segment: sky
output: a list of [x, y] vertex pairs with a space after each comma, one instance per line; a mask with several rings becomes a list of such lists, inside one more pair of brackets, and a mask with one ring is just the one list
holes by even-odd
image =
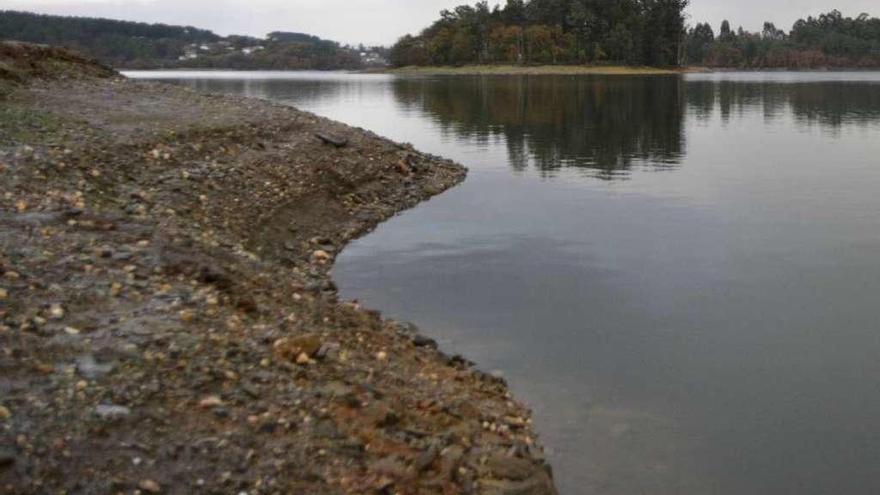
[[[51, 14], [88, 16], [194, 26], [213, 30], [221, 35], [244, 34], [262, 37], [272, 31], [290, 31], [303, 32], [350, 44], [389, 45], [404, 34], [418, 32], [437, 18], [440, 10], [475, 0], [0, 0], [0, 10], [21, 10]], [[788, 30], [797, 18], [821, 13], [836, 8], [848, 16], [855, 16], [863, 12], [880, 17], [880, 0], [692, 0], [688, 12], [690, 24], [707, 21], [717, 30], [722, 20], [729, 19], [734, 27], [741, 26], [750, 31], [759, 31], [765, 20], [772, 20], [778, 27]], [[490, 5], [500, 2], [490, 0]]]

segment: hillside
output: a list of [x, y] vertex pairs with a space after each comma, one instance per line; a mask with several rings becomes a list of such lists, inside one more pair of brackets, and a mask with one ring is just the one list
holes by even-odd
[[335, 42], [300, 33], [274, 32], [263, 38], [234, 35], [222, 37], [210, 31], [187, 26], [174, 26], [92, 18], [54, 16], [12, 11], [0, 11], [0, 39], [45, 44], [67, 48], [117, 68], [134, 69], [175, 68], [207, 68], [296, 70], [300, 69], [321, 70], [357, 69], [369, 64], [382, 62], [382, 54], [373, 49], [345, 47]]

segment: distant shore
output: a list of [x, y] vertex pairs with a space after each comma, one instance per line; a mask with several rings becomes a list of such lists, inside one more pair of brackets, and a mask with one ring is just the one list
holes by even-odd
[[665, 68], [638, 66], [597, 66], [575, 65], [553, 65], [531, 66], [509, 65], [470, 65], [466, 66], [413, 66], [385, 69], [377, 72], [406, 75], [670, 75], [695, 72], [708, 72], [706, 68]]

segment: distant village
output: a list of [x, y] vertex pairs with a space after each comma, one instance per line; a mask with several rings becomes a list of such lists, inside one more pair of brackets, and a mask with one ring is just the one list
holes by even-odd
[[[279, 36], [270, 35], [260, 44], [243, 44], [240, 39], [225, 39], [214, 42], [192, 43], [183, 47], [183, 54], [178, 57], [178, 61], [191, 61], [203, 58], [239, 54], [245, 56], [251, 56], [266, 50], [268, 43], [286, 43], [294, 42]], [[344, 46], [340, 48], [355, 53], [359, 58], [364, 67], [386, 67], [390, 65], [386, 49], [381, 47], [366, 47], [362, 45], [357, 47]], [[251, 37], [247, 39], [257, 41]]]

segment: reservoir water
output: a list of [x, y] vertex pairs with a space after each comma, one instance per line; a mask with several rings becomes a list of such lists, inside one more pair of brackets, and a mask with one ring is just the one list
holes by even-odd
[[535, 419], [563, 494], [800, 494], [880, 494], [880, 73], [732, 73], [642, 77], [615, 76], [429, 77], [303, 73], [154, 72], [129, 75], [187, 85], [198, 89], [271, 99], [352, 124], [461, 162], [471, 170], [466, 183], [389, 221], [342, 252], [333, 273], [343, 296], [382, 310], [387, 316], [414, 322], [451, 353], [462, 353], [486, 370], [504, 374], [517, 396], [535, 409]]

